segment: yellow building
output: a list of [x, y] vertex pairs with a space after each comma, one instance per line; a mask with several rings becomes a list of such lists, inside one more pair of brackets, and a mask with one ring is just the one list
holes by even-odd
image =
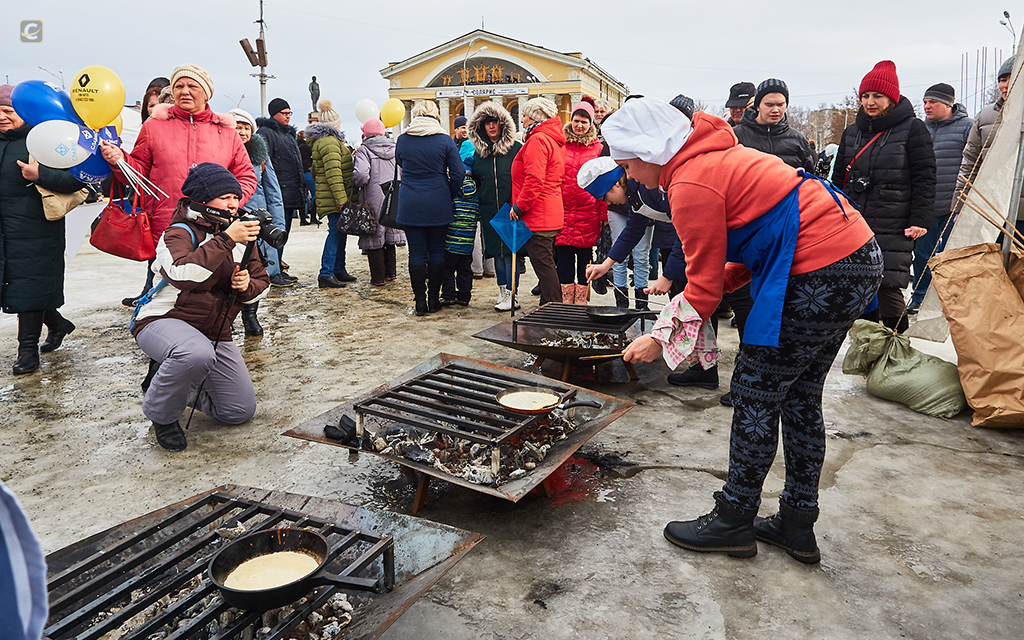
[[482, 30], [476, 30], [403, 61], [390, 64], [379, 73], [390, 82], [389, 97], [401, 100], [406, 105], [406, 118], [402, 125], [403, 130], [409, 123], [412, 107], [416, 102], [428, 99], [437, 101], [442, 123], [450, 132], [455, 118], [460, 115], [471, 115], [476, 104], [488, 100], [504, 105], [521, 128], [519, 114], [521, 105], [533, 97], [544, 96], [559, 105], [561, 120], [568, 122], [571, 108], [584, 94], [607, 100], [617, 110], [628, 93], [628, 88], [580, 53], [561, 53]]

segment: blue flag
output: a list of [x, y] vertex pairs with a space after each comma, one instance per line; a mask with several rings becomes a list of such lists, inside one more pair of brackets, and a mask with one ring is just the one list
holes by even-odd
[[506, 244], [513, 253], [517, 253], [528, 240], [532, 236], [532, 232], [526, 224], [521, 219], [514, 221], [510, 218], [511, 205], [506, 203], [493, 217], [490, 221], [490, 223], [504, 243]]

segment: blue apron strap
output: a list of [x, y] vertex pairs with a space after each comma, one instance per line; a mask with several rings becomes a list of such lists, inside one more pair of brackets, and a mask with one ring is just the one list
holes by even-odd
[[830, 194], [842, 213], [845, 219], [849, 219], [845, 209], [838, 198], [837, 193], [841, 195], [854, 209], [859, 210], [859, 207], [854, 200], [829, 181], [822, 178], [816, 175], [806, 173], [804, 169], [798, 169], [798, 175], [802, 176], [801, 185], [806, 179], [811, 178], [821, 183]]

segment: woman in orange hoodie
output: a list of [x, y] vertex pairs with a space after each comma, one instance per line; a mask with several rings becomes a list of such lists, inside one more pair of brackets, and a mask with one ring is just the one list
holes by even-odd
[[[715, 493], [716, 508], [696, 520], [668, 523], [664, 533], [669, 542], [693, 551], [719, 551], [737, 557], [755, 556], [757, 539], [785, 548], [797, 560], [811, 564], [821, 560], [812, 529], [818, 515], [818, 484], [825, 451], [825, 434], [820, 402], [824, 380], [849, 328], [877, 292], [882, 272], [881, 252], [869, 227], [843, 195], [812, 176], [786, 165], [778, 158], [740, 145], [725, 120], [697, 112], [692, 122], [670, 104], [651, 98], [632, 100], [605, 121], [602, 131], [614, 158], [633, 180], [668, 193], [673, 223], [685, 249], [687, 285], [648, 335], [638, 338], [625, 350], [625, 361], [651, 361], [663, 353], [673, 367], [687, 356], [678, 349], [715, 310], [723, 294], [751, 281], [754, 300], [731, 385], [734, 406], [728, 476], [722, 491]], [[763, 483], [777, 450], [780, 416], [787, 476], [778, 514], [756, 521]]]

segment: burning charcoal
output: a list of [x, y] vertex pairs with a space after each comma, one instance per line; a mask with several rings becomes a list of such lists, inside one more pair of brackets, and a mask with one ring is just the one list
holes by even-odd
[[427, 464], [432, 464], [435, 458], [434, 454], [430, 451], [417, 444], [410, 444], [403, 454], [404, 457], [412, 461]]
[[490, 468], [479, 466], [470, 466], [466, 472], [465, 479], [474, 484], [488, 485], [494, 483], [494, 478]]
[[536, 463], [534, 462], [526, 462], [523, 468], [528, 471], [532, 470], [536, 468]]
[[397, 440], [390, 446], [393, 450], [395, 455], [399, 456], [403, 456], [409, 444], [406, 440]]
[[233, 540], [247, 533], [247, 529], [240, 523], [236, 523], [232, 528], [225, 525], [216, 530], [217, 535], [226, 539]]
[[[331, 622], [323, 628], [321, 633], [323, 640], [332, 640], [341, 632], [341, 627], [338, 622]], [[348, 616], [348, 621], [350, 621], [352, 617]]]
[[478, 443], [474, 443], [470, 449], [470, 456], [476, 457], [480, 455], [481, 451], [484, 447]]
[[526, 471], [522, 469], [516, 469], [509, 474], [509, 478], [513, 480], [521, 477], [526, 475]]
[[538, 448], [528, 441], [524, 441], [524, 447], [528, 454], [532, 456], [536, 461], [542, 461], [544, 456], [543, 455]]
[[372, 443], [375, 451], [380, 452], [389, 446], [388, 445], [387, 442], [382, 438], [378, 437], [374, 438]]
[[272, 630], [270, 626], [266, 626], [261, 628], [257, 631], [256, 638], [258, 640], [263, 640], [270, 636]]
[[551, 445], [550, 444], [546, 444], [542, 446], [541, 446], [539, 450], [540, 453], [543, 459], [551, 449]]
[[353, 611], [353, 606], [349, 602], [345, 593], [335, 593], [328, 601], [328, 605], [336, 612], [349, 612]]

